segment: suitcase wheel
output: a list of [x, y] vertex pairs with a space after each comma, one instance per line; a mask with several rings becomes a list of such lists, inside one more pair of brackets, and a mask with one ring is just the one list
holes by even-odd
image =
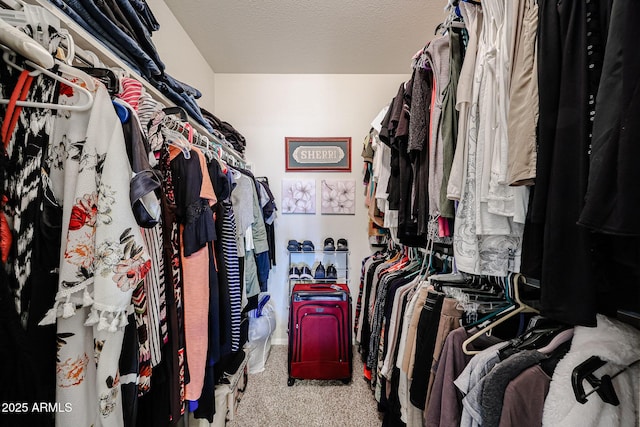
[[351, 378], [345, 378], [341, 380], [343, 384], [349, 384], [351, 382]]
[[295, 379], [293, 378], [288, 378], [287, 385], [289, 386], [293, 386], [295, 382]]

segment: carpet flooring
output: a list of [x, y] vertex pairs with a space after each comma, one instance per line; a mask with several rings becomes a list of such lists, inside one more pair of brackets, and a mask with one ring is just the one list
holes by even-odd
[[279, 345], [272, 347], [264, 372], [249, 375], [247, 389], [240, 401], [235, 419], [228, 423], [227, 427], [310, 427], [321, 426], [352, 427], [371, 427], [380, 426], [382, 422], [377, 410], [377, 404], [367, 382], [362, 378], [363, 366], [358, 354], [354, 350], [353, 378], [350, 384], [345, 385], [340, 381], [298, 380], [290, 388], [287, 384], [287, 346]]

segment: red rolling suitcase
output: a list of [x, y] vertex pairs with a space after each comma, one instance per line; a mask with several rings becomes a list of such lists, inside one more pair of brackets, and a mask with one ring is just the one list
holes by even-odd
[[289, 374], [288, 385], [293, 385], [296, 379], [338, 379], [346, 383], [350, 382], [352, 374], [351, 300], [348, 287], [344, 284], [325, 284], [306, 283], [294, 285], [291, 296], [289, 328], [288, 370]]

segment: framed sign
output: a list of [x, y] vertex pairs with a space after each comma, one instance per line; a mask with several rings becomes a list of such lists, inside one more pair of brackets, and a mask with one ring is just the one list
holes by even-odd
[[351, 172], [351, 137], [307, 138], [309, 137], [285, 137], [286, 172], [317, 171]]

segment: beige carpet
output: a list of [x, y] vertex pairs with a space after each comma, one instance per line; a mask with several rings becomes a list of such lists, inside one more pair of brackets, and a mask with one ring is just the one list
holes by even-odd
[[247, 389], [239, 405], [235, 420], [226, 425], [230, 427], [297, 427], [332, 426], [349, 427], [353, 426], [364, 427], [381, 426], [381, 419], [378, 415], [377, 405], [367, 382], [362, 378], [363, 367], [358, 354], [354, 352], [354, 371], [352, 383], [346, 385], [339, 381], [297, 380], [293, 386], [287, 386], [287, 346], [272, 346], [265, 371], [249, 376]]

